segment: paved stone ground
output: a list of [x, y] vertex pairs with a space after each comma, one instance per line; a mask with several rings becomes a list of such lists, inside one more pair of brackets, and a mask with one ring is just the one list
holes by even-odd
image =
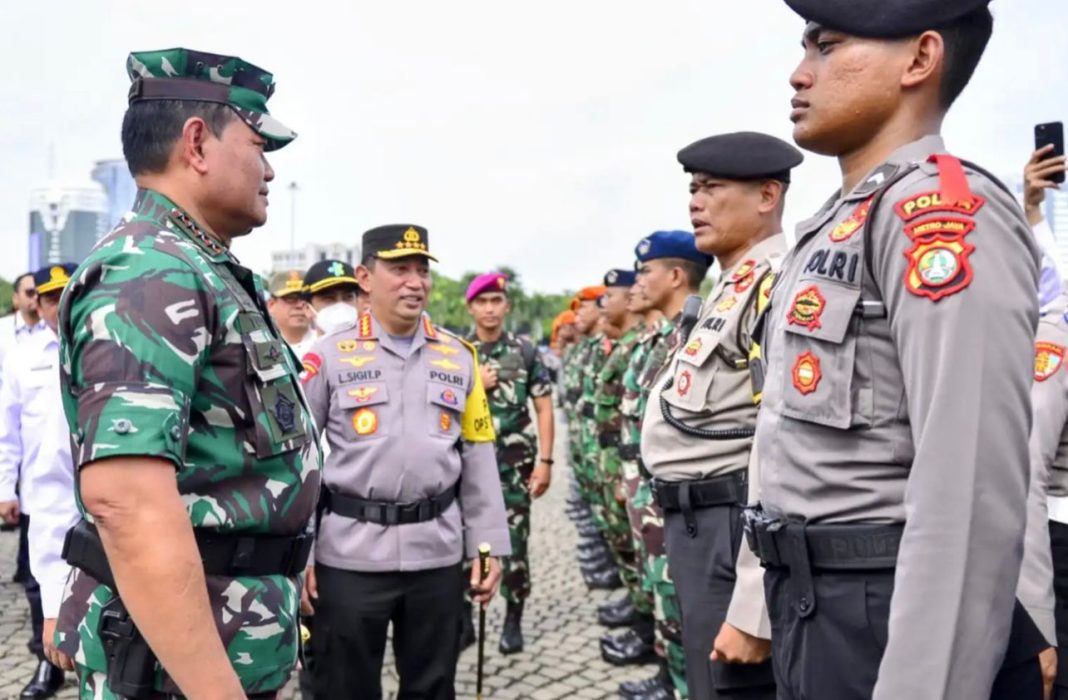
[[[568, 486], [568, 474], [562, 450], [557, 451], [553, 486], [535, 505], [533, 516], [532, 567], [534, 574], [534, 589], [526, 608], [524, 623], [526, 650], [520, 654], [503, 658], [497, 650], [504, 609], [503, 601], [495, 600], [488, 611], [485, 700], [578, 698], [591, 700], [618, 697], [617, 687], [620, 681], [647, 677], [655, 673], [655, 666], [619, 668], [608, 665], [600, 657], [597, 639], [605, 630], [596, 624], [596, 606], [619, 592], [587, 592], [574, 559], [575, 530], [564, 514]], [[17, 542], [16, 533], [0, 533], [0, 699], [15, 698], [37, 665], [25, 646], [29, 635], [29, 616], [21, 586], [11, 583]], [[475, 698], [476, 650], [474, 646], [462, 654], [457, 679], [458, 697]], [[396, 679], [390, 658], [386, 660], [386, 690], [395, 693]], [[72, 684], [56, 696], [65, 699], [78, 697]], [[281, 695], [285, 700], [300, 696], [291, 686]]]

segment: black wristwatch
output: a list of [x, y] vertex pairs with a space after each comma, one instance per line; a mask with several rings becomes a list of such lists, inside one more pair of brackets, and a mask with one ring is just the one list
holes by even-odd
[[544, 457], [539, 459], [539, 462], [544, 463], [550, 466], [554, 465], [554, 460], [550, 458], [546, 458]]

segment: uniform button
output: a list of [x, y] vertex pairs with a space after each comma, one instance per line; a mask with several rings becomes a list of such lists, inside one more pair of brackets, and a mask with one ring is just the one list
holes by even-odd
[[802, 613], [807, 611], [810, 605], [808, 599], [803, 596], [799, 601], [799, 609]]
[[181, 429], [177, 426], [173, 426], [170, 432], [171, 437], [176, 441], [180, 439], [181, 433]]
[[117, 419], [114, 424], [114, 431], [119, 434], [126, 434], [130, 432], [133, 427], [131, 422], [127, 419]]

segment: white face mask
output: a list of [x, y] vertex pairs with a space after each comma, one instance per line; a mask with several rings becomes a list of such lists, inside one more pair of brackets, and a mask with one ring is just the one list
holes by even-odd
[[348, 303], [338, 302], [322, 309], [317, 313], [315, 322], [317, 327], [325, 334], [330, 334], [354, 326], [358, 319], [358, 312], [356, 308]]

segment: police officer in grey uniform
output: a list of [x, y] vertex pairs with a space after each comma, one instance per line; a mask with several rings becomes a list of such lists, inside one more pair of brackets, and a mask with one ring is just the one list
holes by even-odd
[[[1043, 309], [1036, 337], [1034, 356], [1034, 384], [1032, 390], [1033, 421], [1030, 445], [1032, 476], [1031, 492], [1049, 497], [1044, 509], [1030, 503], [1024, 564], [1021, 573], [1018, 596], [1031, 613], [1049, 642], [1064, 650], [1068, 644], [1068, 369], [1064, 368], [1065, 355], [1068, 350], [1068, 297], [1062, 295]], [[1068, 665], [1062, 655], [1053, 666], [1056, 673], [1054, 700], [1068, 699]], [[1052, 609], [1054, 620], [1052, 636], [1045, 619], [1050, 599], [1056, 597]], [[1048, 517], [1048, 522], [1033, 523], [1035, 512]]]
[[[324, 429], [331, 449], [326, 461], [314, 569], [308, 571], [307, 603], [316, 609], [313, 637], [315, 698], [380, 698], [381, 670], [388, 626], [392, 623], [394, 646], [400, 678], [400, 697], [453, 699], [462, 596], [468, 586], [462, 579], [461, 562], [465, 558], [477, 561], [479, 543], [488, 543], [495, 557], [510, 554], [509, 534], [495, 454], [492, 421], [473, 346], [433, 325], [424, 313], [431, 286], [427, 230], [406, 224], [377, 227], [363, 234], [364, 261], [357, 272], [361, 287], [370, 292], [371, 310], [348, 329], [323, 336], [303, 359], [304, 386], [317, 425]], [[480, 585], [476, 564], [470, 585], [475, 602], [486, 603], [495, 591], [501, 572], [494, 558], [490, 576]]]
[[798, 225], [796, 247], [785, 260], [760, 323], [765, 380], [756, 438], [763, 510], [750, 512], [748, 527], [763, 564], [779, 698], [969, 699], [1042, 697], [1038, 653], [1048, 645], [1015, 598], [1026, 514], [1032, 347], [1037, 319], [1038, 250], [1013, 195], [982, 169], [948, 155], [939, 131], [945, 113], [971, 77], [992, 31], [988, 0], [928, 0], [915, 2], [786, 0], [808, 22], [803, 31], [804, 57], [792, 76], [794, 141], [808, 150], [839, 157], [843, 184], [814, 217]]
[[[752, 328], [786, 248], [781, 219], [791, 169], [802, 162], [802, 154], [791, 145], [766, 134], [745, 132], [710, 136], [679, 151], [678, 160], [692, 177], [690, 211], [698, 249], [717, 258], [722, 273], [697, 318], [682, 322], [678, 347], [651, 390], [642, 425], [642, 459], [654, 478], [654, 493], [663, 513], [669, 568], [678, 592], [688, 688], [691, 698], [775, 698], [770, 659], [770, 630], [763, 609], [762, 573], [756, 559], [742, 547], [742, 508], [747, 502], [747, 477], [757, 413], [748, 370]], [[710, 659], [717, 633], [720, 637], [715, 660]]]

